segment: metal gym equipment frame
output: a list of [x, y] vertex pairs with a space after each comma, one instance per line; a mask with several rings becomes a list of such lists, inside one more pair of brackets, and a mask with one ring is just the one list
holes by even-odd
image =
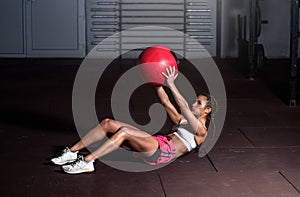
[[290, 95], [289, 104], [292, 108], [296, 106], [297, 89], [297, 85], [298, 79], [297, 81], [298, 63], [298, 51], [299, 31], [299, 0], [291, 0], [291, 22], [290, 43]]
[[[249, 58], [249, 79], [253, 80], [257, 71], [261, 68], [265, 58], [263, 45], [258, 43], [258, 39], [260, 35], [261, 31], [261, 24], [266, 24], [269, 22], [261, 19], [261, 14], [259, 6], [259, 0], [251, 0], [250, 13], [250, 32], [249, 41], [246, 40], [246, 17], [242, 18], [238, 15], [238, 26], [239, 32], [238, 36], [239, 48], [239, 57], [244, 58], [248, 56]], [[291, 19], [290, 42], [290, 80], [289, 87], [290, 91], [289, 100], [289, 106], [294, 107], [296, 106], [297, 93], [298, 79], [298, 64], [299, 32], [299, 6], [300, 8], [299, 0], [291, 0]]]
[[258, 42], [258, 38], [260, 37], [261, 33], [261, 24], [268, 24], [268, 20], [261, 20], [261, 13], [259, 5], [259, 0], [251, 0], [250, 5], [250, 17], [249, 24], [250, 22], [249, 33], [249, 41], [246, 39], [247, 35], [247, 18], [245, 15], [243, 18], [238, 14], [238, 46], [239, 44], [238, 53], [239, 51], [238, 57], [249, 65], [248, 70], [248, 76], [250, 80], [254, 80], [255, 76], [262, 68], [266, 57], [265, 58], [264, 48], [262, 44]]
[[261, 26], [262, 24], [266, 24], [269, 22], [261, 19], [261, 11], [259, 5], [259, 0], [251, 0], [250, 13], [250, 27], [249, 48], [249, 80], [253, 80], [255, 76], [255, 72], [256, 72], [262, 68], [263, 62], [265, 58], [264, 48], [262, 44], [257, 42], [259, 37], [260, 37], [261, 33]]
[[[153, 1], [129, 0], [89, 0], [87, 5], [88, 19], [87, 31], [88, 33], [88, 47], [90, 51], [93, 48], [104, 39], [116, 33], [133, 27], [146, 26], [163, 26], [178, 30], [188, 34], [192, 38], [198, 40], [214, 57], [216, 54], [217, 31], [216, 16], [213, 9], [217, 9], [217, 5], [210, 7], [213, 1], [209, 0], [167, 0], [163, 1], [159, 0]], [[178, 45], [178, 41], [168, 42], [169, 37], [166, 36], [166, 42], [173, 45], [175, 50], [186, 52], [204, 52], [204, 49], [196, 49], [192, 43], [186, 42], [181, 46]], [[116, 40], [114, 44], [107, 48], [106, 50], [117, 51], [122, 55], [122, 51], [127, 50], [126, 44], [132, 44], [127, 41], [121, 40]], [[219, 0], [215, 0], [216, 4]]]

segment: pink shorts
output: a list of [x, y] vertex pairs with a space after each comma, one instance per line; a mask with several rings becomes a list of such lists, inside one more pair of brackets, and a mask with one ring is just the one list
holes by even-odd
[[171, 138], [167, 136], [153, 136], [157, 139], [159, 146], [159, 147], [155, 153], [152, 156], [144, 158], [144, 160], [147, 164], [152, 165], [156, 165], [160, 164], [169, 163], [170, 162], [176, 158], [176, 151], [173, 143]]

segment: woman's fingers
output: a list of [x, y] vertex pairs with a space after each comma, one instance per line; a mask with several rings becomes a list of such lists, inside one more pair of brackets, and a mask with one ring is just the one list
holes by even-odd
[[176, 69], [173, 65], [173, 68], [172, 66], [168, 66], [166, 69], [166, 72], [162, 72], [162, 75], [167, 78], [171, 77], [171, 76], [175, 77], [173, 78], [176, 79], [178, 75], [178, 74], [179, 73], [175, 74], [176, 73]]
[[178, 74], [179, 73], [177, 73], [174, 78], [175, 80], [177, 78]]
[[174, 65], [172, 68], [173, 75], [175, 76], [176, 74], [175, 75], [176, 70]]
[[169, 67], [166, 68], [166, 69], [169, 76], [173, 75], [172, 74], [172, 69]]
[[167, 78], [169, 77], [165, 74], [167, 73], [162, 72], [162, 75], [166, 78]]

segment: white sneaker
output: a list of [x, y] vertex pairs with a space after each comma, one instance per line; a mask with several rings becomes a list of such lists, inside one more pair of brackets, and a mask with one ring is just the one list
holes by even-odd
[[86, 172], [93, 172], [94, 170], [94, 166], [93, 164], [94, 160], [89, 162], [86, 162], [83, 157], [84, 156], [79, 155], [77, 160], [74, 162], [70, 164], [64, 165], [62, 167], [65, 172], [71, 174], [76, 174]]
[[77, 159], [78, 155], [77, 156], [78, 151], [74, 152], [71, 152], [69, 148], [67, 146], [63, 151], [61, 155], [55, 158], [51, 159], [51, 160], [54, 164], [61, 165], [68, 163], [73, 162]]

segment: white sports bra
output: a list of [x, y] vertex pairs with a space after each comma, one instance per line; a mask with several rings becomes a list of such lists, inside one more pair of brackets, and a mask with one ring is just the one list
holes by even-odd
[[[195, 140], [195, 133], [190, 132], [189, 130], [193, 130], [192, 129], [188, 123], [189, 122], [185, 119], [182, 119], [178, 125], [177, 124], [173, 133], [178, 137], [187, 148], [189, 152], [197, 147], [197, 144]], [[205, 141], [207, 134], [204, 138]], [[207, 129], [204, 124], [205, 129]], [[185, 127], [187, 128], [182, 128]]]
[[189, 152], [192, 150], [197, 147], [196, 140], [195, 142], [194, 134], [193, 134], [189, 131], [184, 128], [180, 128], [180, 126], [175, 133], [174, 131], [174, 133], [182, 142], [187, 148]]

